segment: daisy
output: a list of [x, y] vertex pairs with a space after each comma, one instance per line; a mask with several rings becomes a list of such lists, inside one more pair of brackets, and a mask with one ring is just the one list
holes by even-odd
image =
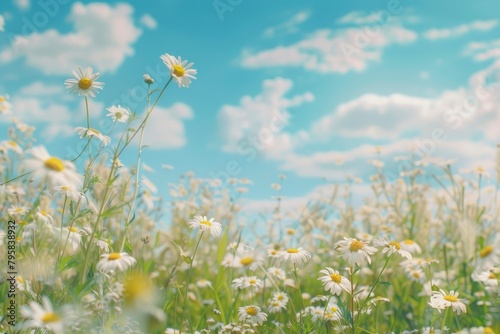
[[62, 185], [66, 184], [78, 189], [82, 187], [82, 176], [77, 173], [75, 165], [71, 162], [59, 159], [59, 157], [51, 156], [43, 146], [37, 146], [27, 151], [34, 157], [24, 160], [23, 165], [25, 169], [32, 170], [35, 177], [48, 182], [53, 186]]
[[23, 152], [22, 148], [14, 141], [12, 140], [8, 140], [10, 141], [4, 141], [0, 142], [0, 149], [9, 150], [16, 152], [18, 154], [22, 154]]
[[98, 130], [91, 128], [79, 127], [75, 127], [77, 128], [74, 128], [73, 132], [77, 132], [80, 137], [81, 138], [85, 137], [89, 137], [89, 138], [93, 137], [101, 141], [101, 142], [104, 146], [108, 145], [111, 141], [111, 137], [101, 134]]
[[163, 61], [165, 65], [169, 68], [171, 76], [177, 83], [181, 87], [188, 87], [191, 82], [191, 79], [196, 79], [195, 74], [197, 74], [197, 70], [191, 68], [193, 63], [187, 64], [187, 60], [182, 61], [181, 56], [176, 59], [173, 55], [165, 54], [160, 57]]
[[16, 216], [16, 217], [24, 215], [29, 211], [27, 207], [21, 206], [13, 205], [8, 209], [8, 213], [12, 216]]
[[431, 297], [431, 303], [437, 304], [441, 304], [445, 308], [451, 306], [454, 312], [458, 315], [462, 313], [466, 313], [466, 306], [463, 299], [458, 298], [459, 293], [452, 290], [448, 295], [444, 290], [440, 289], [440, 291], [434, 291]]
[[36, 215], [40, 221], [41, 221], [47, 225], [51, 225], [53, 221], [53, 220], [52, 216], [45, 211], [40, 209], [39, 209]]
[[492, 267], [490, 270], [472, 274], [472, 278], [476, 281], [482, 282], [484, 285], [488, 286], [497, 287], [500, 276], [499, 274], [495, 273], [495, 271]]
[[270, 275], [274, 277], [284, 281], [286, 279], [286, 275], [285, 271], [279, 268], [275, 267], [271, 267], [267, 270]]
[[400, 243], [400, 248], [410, 253], [414, 253], [418, 254], [422, 252], [421, 248], [415, 241], [408, 239]]
[[478, 269], [486, 269], [494, 266], [500, 263], [500, 247], [497, 245], [500, 245], [500, 233], [497, 233], [492, 243], [484, 247], [479, 251], [479, 255], [477, 265]]
[[192, 229], [197, 228], [198, 228], [203, 231], [205, 231], [209, 230], [212, 235], [212, 236], [217, 237], [221, 235], [222, 231], [222, 225], [214, 220], [212, 217], [209, 221], [206, 216], [196, 216], [193, 221], [190, 222], [189, 225]]
[[332, 302], [330, 302], [325, 308], [324, 320], [333, 321], [338, 321], [341, 319], [342, 315], [341, 310], [340, 312], [340, 307], [336, 304]]
[[289, 298], [286, 292], [278, 291], [273, 293], [273, 297], [272, 300], [275, 300], [284, 303], [286, 306], [287, 302], [288, 304]]
[[130, 112], [126, 109], [120, 106], [121, 105], [115, 106], [114, 105], [105, 109], [109, 111], [109, 113], [105, 116], [110, 116], [114, 122], [118, 121], [119, 122], [126, 122], [130, 116]]
[[242, 307], [239, 307], [238, 313], [239, 317], [239, 321], [244, 322], [244, 321], [253, 324], [261, 325], [262, 324], [266, 321], [267, 317], [265, 313], [261, 311], [260, 307], [252, 305], [248, 306]]
[[54, 186], [52, 190], [52, 194], [58, 194], [63, 195], [74, 201], [82, 200], [85, 201], [86, 199], [85, 195], [81, 192], [77, 191], [72, 185], [64, 184], [66, 185]]
[[334, 249], [343, 253], [343, 258], [352, 266], [361, 264], [366, 261], [369, 263], [371, 263], [370, 255], [373, 255], [377, 250], [376, 248], [369, 246], [363, 242], [353, 238], [345, 238], [344, 236], [344, 240], [337, 242]]
[[289, 261], [293, 263], [298, 263], [298, 264], [307, 262], [311, 257], [311, 253], [305, 250], [301, 247], [297, 248], [290, 248], [286, 250], [280, 251], [279, 252], [279, 256], [282, 261], [286, 261], [287, 262]]
[[403, 257], [408, 258], [406, 259], [411, 260], [412, 258], [411, 254], [407, 251], [403, 250], [398, 242], [394, 242], [394, 241], [390, 242], [382, 238], [383, 239], [375, 239], [374, 241], [374, 245], [379, 247], [383, 247], [382, 252], [383, 254], [387, 253], [388, 257], [395, 253], [397, 253]]
[[23, 327], [28, 328], [41, 328], [47, 330], [52, 331], [57, 334], [59, 333], [63, 333], [64, 331], [63, 315], [55, 312], [49, 299], [45, 295], [42, 298], [43, 303], [43, 307], [35, 301], [30, 301], [29, 306], [25, 306], [21, 308], [21, 314], [28, 319], [25, 323]]
[[339, 272], [329, 267], [320, 271], [321, 274], [325, 275], [317, 279], [322, 281], [325, 289], [325, 291], [330, 291], [334, 295], [341, 295], [342, 291], [351, 292], [351, 282], [345, 277], [341, 276]]
[[5, 96], [0, 95], [0, 114], [11, 114], [11, 104], [7, 101], [7, 97]]
[[143, 79], [146, 84], [150, 85], [154, 83], [154, 79], [148, 74], [147, 73], [143, 75]]
[[75, 227], [70, 227], [66, 228], [66, 227], [62, 229], [63, 234], [61, 240], [62, 244], [67, 242], [72, 248], [75, 252], [79, 247], [81, 243], [82, 237], [82, 236], [79, 229]]
[[136, 260], [125, 252], [120, 253], [115, 253], [105, 254], [101, 255], [101, 260], [97, 264], [96, 268], [100, 271], [105, 272], [111, 272], [116, 270], [123, 271], [127, 270], [128, 268], [136, 263]]
[[68, 79], [65, 81], [65, 85], [68, 91], [69, 92], [73, 92], [81, 96], [88, 96], [95, 97], [95, 96], [99, 89], [103, 90], [104, 83], [95, 81], [99, 78], [100, 74], [98, 72], [94, 73], [92, 67], [87, 67], [84, 72], [80, 66], [77, 71], [79, 72], [73, 71], [72, 72], [76, 79]]
[[271, 300], [268, 307], [268, 311], [271, 313], [279, 313], [282, 311], [286, 308], [286, 304], [278, 300], [273, 300], [275, 299]]

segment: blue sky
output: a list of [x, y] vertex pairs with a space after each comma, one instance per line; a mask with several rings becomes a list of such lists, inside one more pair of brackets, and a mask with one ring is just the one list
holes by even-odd
[[[309, 3], [301, 1], [228, 0], [212, 1], [109, 1], [105, 2], [54, 0], [5, 0], [0, 7], [3, 29], [0, 35], [0, 95], [9, 95], [14, 116], [36, 127], [37, 142], [47, 146], [52, 154], [69, 158], [68, 149], [76, 146], [80, 139], [71, 130], [86, 123], [81, 97], [66, 94], [63, 83], [78, 66], [92, 66], [106, 86], [92, 103], [92, 126], [104, 132], [106, 108], [117, 103], [139, 113], [144, 112], [145, 104], [129, 98], [143, 93], [142, 74], [149, 73], [161, 84], [167, 71], [159, 57], [166, 52], [193, 61], [199, 77], [187, 89], [171, 85], [149, 124], [146, 140], [150, 147], [144, 153], [143, 160], [157, 171], [149, 176], [163, 191], [182, 173], [191, 170], [204, 179], [225, 170], [228, 163], [235, 162], [238, 167], [237, 177], [251, 179], [253, 184], [247, 197], [263, 205], [276, 193], [269, 184], [277, 182], [280, 172], [287, 176], [282, 193], [290, 198], [304, 198], [324, 183], [323, 178], [341, 181], [348, 175], [357, 175], [366, 182], [358, 191], [366, 191], [369, 176], [375, 169], [368, 162], [374, 158], [384, 161], [389, 172], [397, 173], [398, 165], [392, 161], [395, 156], [409, 156], [411, 150], [424, 150], [432, 158], [442, 157], [457, 158], [457, 169], [473, 168], [480, 165], [493, 171], [500, 124], [500, 26], [498, 18], [500, 3], [496, 1], [321, 1]], [[10, 116], [2, 115], [0, 130], [5, 138]], [[287, 125], [275, 121], [276, 115], [287, 115]], [[162, 169], [161, 164], [174, 165], [173, 172]], [[136, 152], [131, 151], [125, 162], [132, 163]], [[261, 137], [253, 146], [247, 140]], [[379, 157], [375, 152], [376, 145], [382, 147]]]

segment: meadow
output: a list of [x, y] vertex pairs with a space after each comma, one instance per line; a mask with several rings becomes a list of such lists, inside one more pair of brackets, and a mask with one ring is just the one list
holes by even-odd
[[[499, 219], [500, 147], [496, 159], [496, 176], [479, 167], [468, 171], [456, 170], [453, 160], [408, 155], [401, 171], [389, 174], [377, 157], [377, 148], [369, 159], [373, 169], [369, 184], [372, 193], [361, 204], [352, 202], [353, 186], [363, 180], [351, 177], [340, 183], [328, 183], [324, 192], [293, 210], [283, 206], [285, 175], [276, 175], [276, 206], [272, 213], [258, 216], [244, 227], [241, 221], [242, 202], [252, 180], [234, 178], [227, 182], [199, 177], [188, 171], [175, 183], [169, 184], [169, 200], [156, 197], [157, 186], [144, 177], [148, 172], [141, 157], [149, 118], [166, 91], [188, 87], [198, 72], [187, 61], [166, 54], [161, 57], [171, 78], [160, 90], [151, 90], [154, 79], [145, 73], [144, 85], [149, 89], [143, 112], [133, 113], [124, 106], [109, 106], [107, 115], [114, 123], [109, 133], [102, 133], [91, 125], [89, 103], [104, 86], [92, 68], [79, 69], [65, 83], [68, 93], [78, 94], [86, 103], [87, 125], [74, 128], [84, 145], [79, 155], [73, 162], [53, 155], [35, 141], [35, 128], [16, 119], [0, 145], [0, 236], [0, 308], [2, 333], [431, 333], [500, 333], [500, 224]], [[124, 152], [136, 152], [135, 165], [126, 166], [120, 160]], [[8, 98], [0, 98], [2, 117], [11, 120]], [[157, 224], [166, 215], [169, 219], [167, 226]], [[83, 162], [83, 170], [76, 167], [76, 162]]]

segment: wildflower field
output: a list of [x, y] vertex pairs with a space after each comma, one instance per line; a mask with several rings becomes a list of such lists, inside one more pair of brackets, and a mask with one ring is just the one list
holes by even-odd
[[[109, 106], [107, 115], [114, 123], [110, 133], [104, 134], [92, 128], [88, 116], [86, 126], [74, 129], [86, 144], [74, 162], [50, 155], [45, 147], [36, 145], [32, 126], [14, 120], [5, 140], [1, 142], [2, 216], [1, 331], [8, 333], [390, 333], [495, 333], [500, 331], [500, 246], [498, 192], [499, 169], [493, 179], [482, 167], [465, 174], [456, 173], [452, 160], [411, 160], [394, 180], [385, 176], [383, 162], [373, 159], [372, 194], [362, 205], [352, 205], [351, 185], [360, 181], [356, 178], [329, 185], [327, 192], [292, 212], [284, 212], [281, 206], [281, 186], [287, 181], [284, 175], [277, 176], [275, 209], [270, 216], [261, 216], [254, 229], [239, 225], [240, 197], [251, 180], [234, 178], [225, 183], [215, 179], [202, 179], [189, 172], [171, 186], [171, 202], [152, 200], [155, 184], [141, 181], [142, 138], [155, 107], [166, 91], [178, 87], [188, 87], [198, 72], [186, 61], [165, 53], [161, 58], [171, 78], [161, 90], [150, 90], [154, 78], [144, 74], [144, 85], [149, 87], [145, 113], [132, 113], [121, 106]], [[67, 90], [82, 96], [89, 114], [88, 103], [104, 86], [92, 68], [80, 69], [65, 83]], [[135, 166], [125, 166], [119, 158], [136, 136], [140, 142]], [[169, 211], [170, 223], [159, 227], [155, 222], [165, 211]], [[77, 159], [85, 160], [84, 169], [78, 170], [75, 165]], [[18, 314], [9, 311], [10, 304], [18, 306]], [[3, 97], [2, 107], [6, 112], [10, 104]], [[429, 169], [433, 179], [423, 179]], [[498, 148], [497, 164], [500, 169], [500, 153]], [[14, 328], [10, 320], [17, 318]]]

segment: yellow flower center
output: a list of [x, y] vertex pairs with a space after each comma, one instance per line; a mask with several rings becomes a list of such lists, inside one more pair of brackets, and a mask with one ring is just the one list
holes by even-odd
[[142, 275], [133, 275], [128, 278], [124, 285], [124, 299], [127, 304], [132, 304], [138, 301], [142, 301], [147, 302], [152, 298], [153, 286], [150, 280], [146, 277]]
[[494, 332], [492, 328], [490, 327], [485, 327], [484, 330], [484, 334], [493, 334]]
[[0, 102], [4, 102], [5, 100], [6, 99], [2, 96], [0, 96]]
[[116, 260], [121, 258], [121, 254], [119, 253], [111, 253], [110, 255], [109, 253], [108, 260]]
[[253, 257], [245, 257], [240, 259], [240, 262], [243, 266], [247, 266], [254, 262], [254, 261]]
[[251, 306], [246, 309], [247, 314], [251, 316], [256, 316], [257, 314], [258, 313], [256, 308]]
[[257, 283], [257, 280], [255, 279], [249, 279], [249, 284], [252, 284], [253, 285]]
[[490, 245], [486, 247], [481, 250], [479, 254], [481, 258], [482, 258], [486, 257], [492, 253], [494, 248], [492, 248], [494, 247]]
[[42, 322], [47, 323], [52, 323], [57, 322], [61, 320], [61, 317], [55, 313], [51, 312], [47, 312], [49, 313], [43, 314], [45, 315], [41, 318]]
[[16, 279], [20, 284], [24, 284], [25, 283], [24, 279], [20, 276], [17, 276]]
[[25, 221], [20, 221], [18, 224], [22, 226], [26, 225], [28, 223]]
[[338, 284], [341, 282], [341, 275], [339, 274], [334, 274], [336, 273], [332, 274], [331, 273], [330, 277], [332, 281]]
[[496, 279], [496, 275], [495, 274], [491, 272], [488, 277], [490, 279]]
[[287, 253], [292, 254], [300, 253], [299, 252], [299, 250], [294, 248], [289, 248], [291, 249], [287, 249]]
[[458, 298], [457, 300], [457, 297], [449, 295], [445, 296], [443, 299], [445, 300], [454, 303], [452, 302], [457, 302]]
[[287, 229], [287, 234], [290, 235], [294, 235], [295, 234], [295, 230], [293, 229]]
[[59, 158], [55, 157], [51, 157], [44, 161], [44, 163], [45, 167], [54, 171], [61, 172], [64, 170], [64, 165], [62, 161]]
[[273, 248], [270, 252], [271, 255], [276, 255], [278, 251], [274, 249]]
[[17, 213], [19, 213], [23, 211], [23, 208], [19, 207], [17, 209], [16, 207], [14, 211]]
[[44, 211], [42, 210], [40, 211], [41, 215], [44, 215], [42, 216], [47, 217], [48, 214]]
[[205, 225], [211, 227], [212, 225], [213, 224], [209, 221], [207, 220], [204, 220], [200, 221], [201, 226], [202, 225]]
[[78, 83], [78, 87], [83, 90], [87, 90], [92, 86], [92, 82], [89, 78], [83, 77], [85, 78], [80, 79]]
[[413, 245], [414, 243], [414, 241], [412, 240], [406, 239], [408, 240], [404, 240], [403, 242], [408, 245]]
[[182, 66], [178, 65], [173, 65], [173, 74], [178, 77], [180, 77], [184, 76], [185, 72], [184, 68]]
[[397, 242], [390, 242], [389, 245], [391, 246], [393, 246], [397, 249], [395, 250], [400, 250], [401, 248], [399, 243]]
[[330, 312], [335, 313], [339, 310], [338, 309], [332, 306], [332, 307], [329, 308]]
[[80, 231], [78, 229], [74, 227], [70, 227], [69, 230], [71, 232], [73, 232], [76, 233]]
[[419, 277], [420, 279], [420, 273], [418, 271], [414, 271], [412, 274], [413, 277], [418, 279]]
[[13, 141], [9, 141], [9, 143], [8, 141], [9, 145], [14, 146], [12, 147], [17, 147], [17, 143], [16, 143]]
[[358, 240], [354, 240], [353, 243], [352, 241], [349, 248], [351, 252], [356, 252], [358, 251], [364, 247], [364, 243], [363, 242]]
[[116, 111], [115, 116], [117, 119], [121, 119], [123, 115], [121, 112], [117, 112]]

